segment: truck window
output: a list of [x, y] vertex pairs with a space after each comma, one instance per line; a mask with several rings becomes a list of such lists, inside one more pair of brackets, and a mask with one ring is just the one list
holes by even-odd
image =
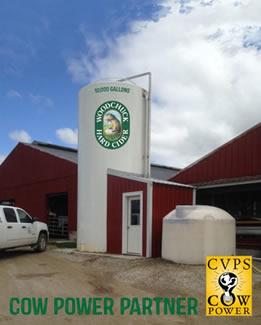
[[17, 221], [17, 219], [14, 209], [10, 208], [3, 208], [3, 209], [5, 216], [7, 222], [10, 223], [16, 223]]
[[25, 211], [18, 209], [17, 210], [19, 217], [21, 223], [32, 223], [32, 219], [25, 213]]

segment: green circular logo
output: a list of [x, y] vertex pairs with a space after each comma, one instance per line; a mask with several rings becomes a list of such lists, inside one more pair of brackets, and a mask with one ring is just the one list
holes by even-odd
[[107, 101], [98, 107], [95, 116], [95, 135], [97, 140], [102, 147], [109, 149], [118, 149], [124, 145], [128, 141], [130, 133], [130, 116], [127, 108], [121, 103], [117, 101]]

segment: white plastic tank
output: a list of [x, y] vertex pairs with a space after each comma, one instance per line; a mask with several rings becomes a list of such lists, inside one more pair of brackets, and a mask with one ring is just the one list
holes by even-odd
[[149, 158], [146, 153], [149, 133], [147, 128], [148, 126], [148, 100], [147, 91], [134, 84], [123, 82], [106, 82], [102, 83], [94, 83], [80, 89], [79, 100], [78, 173], [78, 217], [77, 246], [80, 251], [90, 251], [105, 252], [107, 240], [107, 168], [144, 175], [149, 171]]
[[235, 219], [225, 211], [219, 208], [208, 206], [192, 205], [194, 206], [178, 206], [163, 219], [162, 248], [162, 258], [173, 261], [177, 263], [192, 264], [205, 264], [206, 256], [219, 255], [235, 255], [236, 239], [236, 232]]

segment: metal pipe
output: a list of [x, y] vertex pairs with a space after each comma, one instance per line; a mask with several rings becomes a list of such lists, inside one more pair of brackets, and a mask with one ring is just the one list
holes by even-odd
[[144, 176], [149, 178], [150, 176], [150, 144], [151, 124], [151, 97], [152, 77], [151, 72], [147, 72], [139, 74], [117, 80], [120, 82], [123, 82], [129, 80], [143, 77], [147, 76], [148, 78], [148, 89], [147, 94], [148, 92], [146, 109], [145, 116], [145, 124], [146, 122], [145, 129], [145, 147], [144, 168]]
[[147, 72], [143, 73], [134, 75], [124, 78], [117, 80], [120, 82], [126, 81], [132, 79], [134, 79], [146, 76], [151, 76], [151, 72]]
[[192, 205], [196, 205], [196, 188], [193, 188], [193, 194]]

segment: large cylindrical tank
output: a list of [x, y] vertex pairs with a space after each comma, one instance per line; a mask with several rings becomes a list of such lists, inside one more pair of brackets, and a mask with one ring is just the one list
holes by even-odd
[[93, 251], [106, 252], [107, 232], [107, 168], [144, 175], [149, 167], [149, 158], [146, 153], [149, 133], [147, 128], [148, 126], [148, 119], [147, 92], [143, 89], [133, 84], [122, 82], [105, 82], [91, 84], [81, 89], [79, 96], [79, 134], [78, 138], [79, 142], [78, 167], [78, 210], [77, 245], [79, 250], [84, 251]]
[[236, 232], [235, 219], [224, 210], [210, 206], [201, 206], [195, 205], [193, 206], [178, 206], [163, 219], [162, 250], [162, 257], [177, 263], [192, 264], [205, 264], [206, 256], [221, 255], [235, 255], [236, 239]]

